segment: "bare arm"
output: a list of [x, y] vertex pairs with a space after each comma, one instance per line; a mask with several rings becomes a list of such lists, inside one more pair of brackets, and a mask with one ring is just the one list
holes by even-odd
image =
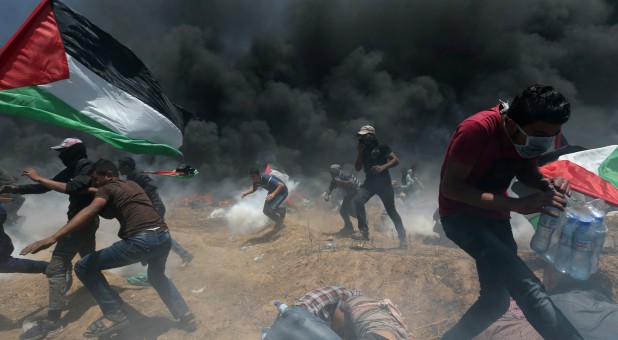
[[396, 166], [399, 164], [399, 160], [394, 152], [391, 152], [388, 156], [388, 162], [382, 165], [377, 165], [372, 167], [372, 173], [377, 174]]
[[33, 243], [24, 248], [20, 251], [20, 255], [25, 255], [29, 253], [35, 254], [40, 251], [48, 248], [57, 242], [62, 237], [82, 227], [90, 220], [99, 213], [107, 203], [106, 199], [99, 197], [95, 197], [91, 204], [83, 209], [58, 231], [50, 237]]
[[266, 196], [266, 200], [269, 201], [277, 195], [282, 190], [285, 185], [283, 183], [279, 182], [276, 189], [271, 193]]
[[256, 191], [256, 188], [252, 186], [250, 189], [242, 193], [242, 198], [244, 198], [244, 197], [253, 193]]
[[473, 165], [468, 165], [452, 159], [448, 159], [440, 189], [441, 194], [450, 199], [458, 201], [481, 208], [496, 211], [513, 211], [523, 214], [527, 214], [537, 212], [542, 212], [555, 215], [542, 207], [547, 206], [554, 206], [562, 210], [565, 203], [564, 198], [560, 193], [544, 192], [520, 198], [513, 198], [482, 191], [469, 184], [465, 181], [473, 169]]

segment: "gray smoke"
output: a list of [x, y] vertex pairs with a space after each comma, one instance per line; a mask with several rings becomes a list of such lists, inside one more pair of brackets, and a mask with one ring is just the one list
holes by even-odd
[[[315, 176], [332, 163], [353, 164], [355, 157], [355, 131], [364, 124], [375, 125], [379, 139], [393, 148], [405, 167], [415, 163], [421, 174], [435, 173], [454, 127], [465, 117], [496, 104], [498, 99], [510, 100], [524, 87], [534, 82], [553, 85], [567, 96], [573, 107], [572, 121], [564, 128], [570, 142], [592, 148], [617, 143], [618, 68], [613, 65], [618, 58], [618, 14], [612, 2], [600, 0], [531, 0], [513, 1], [449, 0], [437, 1], [319, 0], [269, 1], [231, 0], [178, 2], [143, 0], [129, 1], [111, 0], [103, 2], [66, 2], [129, 47], [148, 65], [172, 100], [194, 112], [200, 119], [188, 124], [182, 149], [186, 161], [215, 181], [223, 177], [245, 176], [249, 167], [272, 162], [294, 176]], [[71, 132], [22, 120], [2, 118], [1, 132], [11, 140], [0, 156], [26, 163], [35, 159], [45, 163], [52, 155], [40, 145], [53, 144]], [[120, 153], [94, 140], [90, 142], [98, 156], [117, 158]], [[142, 159], [155, 165], [170, 162], [153, 156]]]

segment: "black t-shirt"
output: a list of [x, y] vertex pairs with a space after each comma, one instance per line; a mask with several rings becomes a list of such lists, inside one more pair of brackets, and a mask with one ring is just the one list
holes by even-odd
[[378, 174], [373, 174], [371, 170], [373, 166], [386, 164], [389, 160], [389, 156], [392, 152], [389, 146], [379, 144], [376, 140], [374, 143], [370, 143], [366, 144], [363, 153], [363, 166], [366, 176], [366, 180], [381, 179], [390, 181], [390, 175], [388, 169]]
[[152, 202], [154, 207], [157, 212], [163, 216], [165, 213], [165, 207], [158, 193], [158, 187], [151, 178], [147, 174], [140, 170], [134, 170], [129, 174], [127, 175], [127, 179], [135, 182], [144, 190]]

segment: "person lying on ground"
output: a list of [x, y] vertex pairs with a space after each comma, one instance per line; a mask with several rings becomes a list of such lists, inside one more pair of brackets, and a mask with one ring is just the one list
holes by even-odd
[[196, 319], [174, 284], [165, 275], [165, 265], [171, 246], [171, 242], [168, 227], [159, 214], [155, 211], [151, 201], [141, 187], [136, 182], [120, 180], [118, 170], [112, 161], [101, 159], [94, 164], [91, 172], [92, 184], [97, 190], [93, 202], [83, 209], [55, 234], [25, 247], [19, 254], [36, 253], [51, 246], [64, 236], [81, 228], [97, 215], [110, 219], [115, 218], [120, 222], [120, 229], [117, 235], [122, 239], [109, 246], [83, 257], [75, 266], [75, 273], [95, 299], [103, 312], [103, 316], [92, 323], [84, 334], [85, 337], [101, 337], [117, 331], [127, 326], [129, 321], [123, 310], [124, 302], [118, 293], [111, 288], [103, 275], [102, 270], [121, 267], [139, 262], [148, 263], [148, 279], [173, 316], [180, 321], [181, 327], [188, 331], [194, 331], [196, 327]]
[[302, 297], [282, 315], [280, 314], [268, 332], [265, 339], [270, 340], [282, 340], [286, 339], [305, 340], [323, 339], [328, 340], [339, 340], [344, 334], [343, 314], [339, 313], [339, 318], [334, 318], [337, 309], [341, 302], [359, 294], [358, 292], [340, 285], [334, 285], [319, 288], [312, 291], [308, 292]]
[[344, 324], [344, 339], [349, 340], [409, 340], [413, 339], [405, 322], [403, 317], [400, 312], [390, 299], [384, 299], [380, 300], [362, 295], [354, 296], [342, 302], [335, 314], [335, 320], [343, 320]]

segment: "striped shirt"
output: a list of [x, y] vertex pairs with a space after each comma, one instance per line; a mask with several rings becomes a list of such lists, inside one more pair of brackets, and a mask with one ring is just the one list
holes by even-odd
[[260, 181], [258, 182], [254, 182], [253, 185], [253, 189], [255, 190], [259, 187], [261, 187], [268, 191], [269, 194], [273, 192], [277, 187], [279, 183], [283, 183], [285, 187], [285, 183], [280, 179], [275, 176], [268, 174], [260, 174]]
[[335, 179], [332, 179], [329, 188], [330, 192], [331, 191], [338, 187], [340, 189], [346, 193], [346, 194], [350, 194], [355, 192], [359, 189], [361, 184], [359, 180], [352, 173], [341, 170], [338, 178], [342, 181], [347, 182], [352, 181], [352, 184], [340, 184], [335, 181]]
[[330, 322], [337, 307], [341, 301], [345, 301], [351, 297], [359, 295], [357, 291], [349, 289], [343, 286], [328, 286], [319, 288], [307, 293], [294, 304], [294, 306], [299, 306], [306, 309], [317, 317], [327, 322]]

